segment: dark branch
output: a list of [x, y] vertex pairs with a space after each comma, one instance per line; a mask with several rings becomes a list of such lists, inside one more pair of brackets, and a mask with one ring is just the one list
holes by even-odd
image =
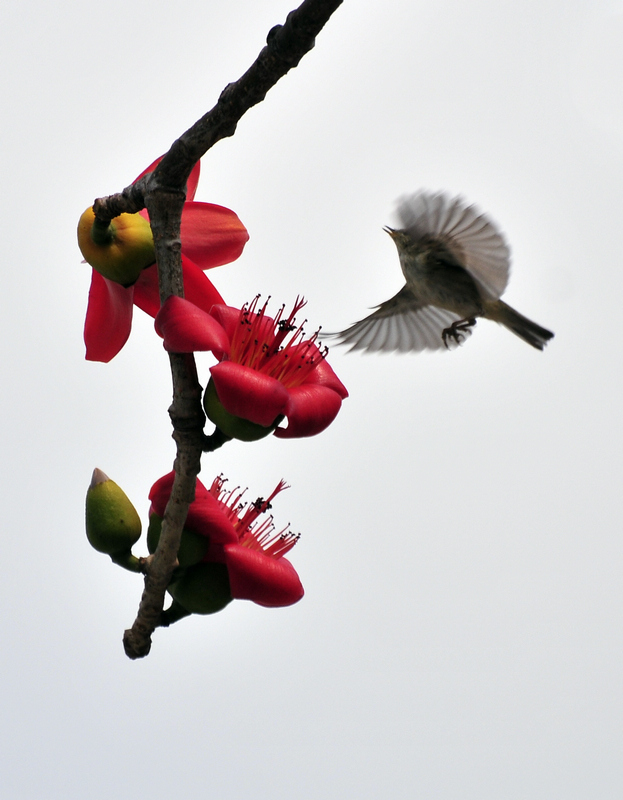
[[[289, 14], [284, 25], [275, 26], [268, 34], [267, 43], [250, 69], [237, 82], [227, 85], [215, 107], [179, 138], [153, 172], [119, 194], [97, 200], [94, 205], [97, 219], [106, 224], [122, 212], [135, 213], [145, 206], [148, 210], [154, 238], [162, 304], [171, 294], [183, 297], [180, 230], [181, 214], [186, 195], [186, 182], [195, 163], [220, 139], [233, 135], [240, 119], [246, 111], [263, 100], [267, 92], [314, 47], [315, 38], [343, 0], [304, 0], [300, 7]], [[218, 430], [208, 438], [203, 433], [205, 418], [201, 404], [201, 392], [192, 355], [170, 354], [173, 384], [173, 401], [170, 412], [177, 448], [174, 485], [165, 512], [158, 547], [147, 569], [145, 585], [136, 621], [124, 635], [125, 652], [131, 659], [148, 655], [151, 645], [151, 635], [160, 622], [166, 589], [175, 566], [182, 531], [189, 505], [193, 501], [202, 450], [216, 449], [228, 440]]]
[[204, 452], [212, 452], [219, 448], [229, 441], [231, 441], [231, 437], [226, 436], [219, 428], [215, 428], [214, 432], [210, 435], [204, 435], [203, 444], [202, 448]]
[[122, 193], [97, 200], [95, 206], [96, 217], [106, 223], [122, 212], [135, 213], [145, 206], [149, 208], [146, 195], [159, 187], [168, 191], [185, 191], [186, 182], [195, 163], [217, 142], [234, 134], [239, 121], [248, 110], [262, 101], [270, 89], [314, 47], [316, 37], [343, 0], [305, 0], [297, 9], [289, 13], [285, 23], [272, 28], [267, 37], [267, 45], [262, 49], [254, 63], [244, 75], [223, 90], [216, 105], [175, 141], [152, 175], [125, 189]]
[[170, 499], [166, 507], [158, 546], [148, 566], [144, 589], [137, 617], [131, 629], [124, 631], [124, 647], [127, 655], [133, 659], [148, 655], [151, 645], [151, 635], [158, 625], [164, 602], [165, 592], [176, 564], [181, 534], [190, 503], [194, 500], [196, 477], [200, 470], [200, 461], [204, 439], [205, 416], [201, 404], [202, 388], [197, 379], [193, 356], [170, 353], [170, 359], [173, 383], [173, 401], [169, 411], [174, 430], [173, 436], [177, 445], [177, 455], [174, 466], [175, 476]]
[[267, 35], [267, 43], [250, 69], [236, 82], [228, 85], [223, 91], [216, 106], [205, 115], [177, 140], [161, 164], [162, 179], [173, 185], [175, 181], [182, 181], [184, 186], [194, 164], [218, 141], [234, 134], [238, 122], [246, 111], [262, 101], [271, 87], [291, 69], [297, 66], [304, 55], [314, 47], [316, 38], [332, 14], [341, 4], [342, 0], [305, 0], [300, 7], [289, 14], [284, 25], [275, 26]]

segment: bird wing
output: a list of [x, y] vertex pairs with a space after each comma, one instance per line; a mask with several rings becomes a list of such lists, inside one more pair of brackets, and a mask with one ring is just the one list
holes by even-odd
[[492, 222], [473, 205], [467, 205], [462, 197], [452, 197], [442, 192], [435, 193], [422, 190], [412, 195], [403, 197], [398, 201], [397, 212], [401, 229], [405, 229], [415, 240], [437, 239], [446, 246], [477, 282], [489, 298], [498, 299], [506, 289], [510, 273], [510, 251], [503, 235]]
[[383, 351], [388, 352], [397, 350], [403, 352], [441, 349], [445, 347], [441, 333], [460, 317], [453, 313], [430, 305], [422, 306], [412, 291], [406, 285], [395, 296], [381, 304], [372, 314], [336, 335], [340, 344], [351, 344], [351, 350]]

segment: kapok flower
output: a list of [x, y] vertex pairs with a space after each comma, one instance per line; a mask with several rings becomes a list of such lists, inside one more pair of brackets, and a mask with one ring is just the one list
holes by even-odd
[[[189, 301], [171, 296], [156, 317], [156, 330], [164, 339], [165, 349], [174, 352], [212, 351], [221, 362], [211, 368], [211, 378], [204, 397], [204, 407], [209, 418], [227, 436], [249, 441], [261, 438], [273, 432], [280, 438], [312, 436], [324, 430], [335, 418], [348, 392], [326, 361], [327, 349], [321, 350], [316, 343], [319, 332], [306, 339], [302, 326], [295, 323], [295, 316], [306, 303], [299, 298], [287, 318], [282, 307], [274, 319], [266, 315], [267, 302], [257, 311], [259, 296], [240, 310], [224, 305], [215, 305], [208, 314], [193, 306]], [[285, 416], [289, 422], [286, 428], [277, 427]]]
[[[195, 501], [191, 504], [184, 528], [209, 539], [209, 545], [201, 563], [190, 567], [170, 588], [172, 595], [183, 605], [185, 599], [190, 606], [197, 598], [189, 595], [189, 587], [193, 587], [195, 596], [201, 589], [196, 579], [206, 573], [200, 568], [206, 564], [222, 564], [226, 567], [230, 599], [246, 599], [267, 607], [279, 607], [291, 605], [302, 598], [304, 591], [299, 578], [291, 563], [284, 557], [298, 541], [299, 536], [290, 532], [288, 526], [277, 532], [271, 516], [258, 520], [271, 506], [271, 501], [287, 486], [282, 480], [267, 499], [260, 498], [252, 503], [241, 502], [244, 492], [237, 489], [225, 491], [223, 477], [217, 477], [208, 491], [197, 479]], [[149, 495], [152, 504], [150, 513], [162, 517], [171, 492], [174, 476], [172, 471], [153, 485]]]
[[[160, 309], [157, 270], [148, 214], [145, 208], [135, 215], [125, 214], [114, 220], [109, 231], [99, 233], [93, 225], [94, 211], [88, 208], [81, 218], [78, 231], [79, 244], [85, 259], [93, 268], [84, 332], [87, 360], [108, 362], [122, 349], [130, 334], [134, 304], [154, 318]], [[182, 262], [185, 295], [193, 304], [206, 311], [223, 299], [202, 270], [231, 262], [239, 257], [248, 238], [248, 233], [235, 213], [221, 206], [193, 201], [199, 177], [200, 165], [198, 161], [191, 173], [187, 186], [187, 201], [184, 205], [181, 226]], [[161, 159], [159, 158], [144, 171], [136, 180], [153, 171]]]

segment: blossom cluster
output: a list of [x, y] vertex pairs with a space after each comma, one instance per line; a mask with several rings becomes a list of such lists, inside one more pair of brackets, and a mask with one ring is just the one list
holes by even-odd
[[[142, 224], [149, 221], [148, 211], [144, 210], [132, 215], [121, 215], [128, 218], [126, 229], [120, 232], [120, 241], [97, 245], [93, 240], [93, 210], [87, 208], [81, 219], [78, 231], [79, 244], [86, 261], [93, 266], [84, 331], [87, 360], [109, 362], [125, 345], [131, 330], [134, 304], [154, 318], [160, 308], [157, 269], [149, 227]], [[222, 297], [203, 271], [234, 261], [240, 256], [249, 237], [245, 227], [233, 211], [218, 205], [194, 201], [200, 170], [199, 161], [193, 169], [187, 184], [187, 199], [183, 208], [181, 226], [181, 253], [185, 296], [200, 308], [209, 310], [213, 304], [223, 302]], [[123, 235], [130, 229], [144, 231], [152, 250], [153, 259], [145, 258], [145, 244]], [[120, 276], [115, 268], [120, 256], [125, 256], [129, 266], [131, 285]], [[132, 264], [138, 258], [150, 262], [140, 270], [137, 277]], [[161, 159], [160, 157], [138, 176], [134, 182], [153, 171]]]
[[[235, 212], [221, 206], [193, 201], [200, 172], [198, 163], [189, 178], [181, 225], [181, 254], [185, 297], [170, 296], [161, 306], [154, 244], [147, 211], [122, 215], [107, 225], [99, 223], [92, 208], [85, 211], [78, 226], [78, 244], [92, 271], [84, 334], [87, 360], [108, 362], [118, 354], [130, 335], [134, 304], [155, 319], [155, 328], [167, 351], [175, 353], [210, 352], [215, 359], [202, 401], [207, 416], [219, 432], [220, 440], [256, 441], [272, 433], [279, 438], [309, 437], [322, 432], [335, 419], [348, 392], [327, 361], [327, 350], [319, 343], [319, 330], [307, 337], [297, 316], [306, 303], [298, 297], [290, 313], [282, 306], [273, 317], [267, 313], [268, 300], [262, 305], [258, 296], [239, 307], [227, 304], [204, 271], [239, 258], [249, 235]], [[285, 557], [299, 538], [286, 528], [277, 531], [267, 510], [286, 485], [282, 480], [268, 498], [246, 503], [239, 489], [227, 490], [223, 478], [218, 476], [208, 489], [197, 479], [194, 502], [190, 505], [168, 591], [174, 599], [170, 608], [162, 612], [160, 624], [165, 626], [190, 613], [206, 614], [221, 610], [233, 599], [246, 599], [267, 607], [289, 606], [302, 598], [304, 589], [292, 564]], [[129, 570], [141, 571], [142, 563], [130, 551], [140, 535], [140, 520], [123, 491], [98, 469], [87, 494], [87, 534], [92, 545]], [[150, 492], [151, 507], [147, 542], [150, 553], [156, 550], [175, 475], [171, 472], [155, 482]], [[121, 512], [132, 519], [132, 525], [118, 523]], [[159, 158], [136, 179], [155, 170]]]
[[[285, 318], [283, 306], [274, 319], [266, 314], [266, 303], [257, 310], [258, 297], [240, 309], [217, 303], [206, 313], [185, 299], [170, 296], [156, 317], [156, 330], [163, 336], [165, 349], [176, 352], [211, 351], [220, 362], [210, 369], [211, 377], [204, 399], [206, 414], [227, 436], [244, 440], [258, 439], [272, 433], [281, 438], [289, 438], [311, 436], [321, 432], [334, 420], [348, 392], [326, 360], [326, 350], [320, 350], [316, 343], [317, 334], [305, 340], [302, 326], [296, 325], [295, 316], [305, 303], [298, 299], [289, 315]], [[284, 417], [289, 421], [286, 427], [279, 426]]]
[[[208, 489], [197, 479], [195, 500], [190, 506], [184, 529], [180, 550], [185, 547], [186, 553], [177, 557], [181, 567], [169, 589], [171, 595], [192, 613], [209, 613], [209, 606], [204, 606], [206, 595], [196, 590], [194, 576], [205, 573], [206, 565], [223, 565], [227, 580], [226, 586], [216, 600], [226, 605], [231, 599], [246, 599], [267, 607], [289, 606], [303, 597], [303, 587], [291, 563], [284, 557], [297, 542], [299, 536], [290, 532], [287, 526], [276, 532], [272, 516], [261, 518], [271, 507], [272, 500], [287, 487], [283, 480], [266, 499], [261, 498], [251, 503], [242, 502], [244, 492], [239, 489], [226, 490], [224, 479], [219, 475]], [[171, 492], [174, 476], [173, 471], [157, 481], [150, 491], [150, 528], [158, 530]], [[158, 537], [154, 535], [149, 548], [153, 549]], [[193, 590], [192, 597], [188, 590], [192, 584]]]

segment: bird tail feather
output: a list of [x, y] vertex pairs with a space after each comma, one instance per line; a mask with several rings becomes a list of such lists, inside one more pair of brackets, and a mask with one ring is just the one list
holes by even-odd
[[497, 300], [488, 307], [486, 311], [487, 318], [497, 321], [532, 346], [540, 350], [543, 350], [548, 341], [555, 335], [552, 332], [542, 327], [520, 314], [501, 300]]

